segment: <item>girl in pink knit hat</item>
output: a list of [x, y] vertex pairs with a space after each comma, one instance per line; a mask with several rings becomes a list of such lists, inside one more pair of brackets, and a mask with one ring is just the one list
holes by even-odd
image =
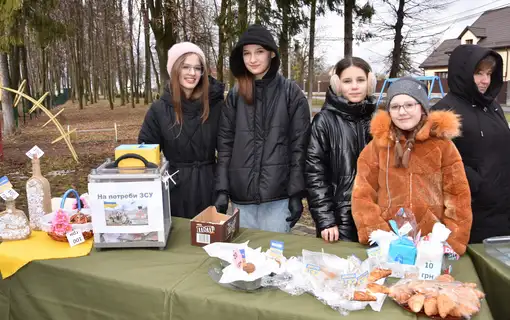
[[188, 42], [183, 42], [173, 45], [168, 52], [167, 70], [170, 78], [169, 84], [165, 88], [161, 98], [153, 103], [147, 113], [138, 138], [138, 143], [158, 144], [170, 165], [169, 174], [179, 171], [173, 178], [175, 183], [171, 189], [171, 215], [179, 217], [192, 218], [198, 214], [204, 209], [213, 204], [213, 199], [216, 144], [219, 118], [224, 99], [224, 85], [212, 77], [208, 75], [206, 59], [202, 50], [195, 44]]

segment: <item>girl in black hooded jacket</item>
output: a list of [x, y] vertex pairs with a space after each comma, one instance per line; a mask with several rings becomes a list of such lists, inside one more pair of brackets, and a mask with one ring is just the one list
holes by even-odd
[[351, 196], [353, 185], [357, 170], [357, 160], [362, 150], [370, 142], [369, 124], [376, 107], [372, 96], [376, 81], [367, 62], [360, 58], [354, 57], [341, 59], [335, 66], [335, 74], [332, 76], [323, 109], [313, 118], [310, 141], [308, 147], [306, 166], [306, 179], [308, 194], [308, 203], [311, 213], [316, 225], [317, 235], [328, 242], [343, 241], [358, 241], [357, 232], [351, 211]]
[[192, 218], [214, 203], [214, 187], [216, 140], [221, 109], [224, 102], [224, 85], [208, 75], [205, 55], [199, 47], [189, 42], [182, 42], [171, 47], [168, 53], [167, 67], [170, 78], [170, 84], [165, 88], [162, 97], [153, 103], [147, 113], [139, 134], [138, 143], [159, 144], [170, 166], [169, 173], [178, 172], [174, 178], [178, 182], [170, 191], [171, 212], [172, 216], [188, 218]]
[[230, 68], [238, 83], [229, 92], [225, 106], [222, 111], [218, 140], [218, 165], [216, 190], [218, 194], [216, 206], [220, 212], [226, 212], [230, 197], [234, 208], [240, 209], [240, 223], [242, 227], [279, 232], [289, 232], [291, 227], [297, 222], [303, 211], [302, 199], [305, 191], [304, 168], [310, 120], [310, 113], [307, 100], [299, 87], [293, 82], [286, 79], [278, 73], [280, 62], [276, 44], [270, 32], [260, 25], [252, 25], [241, 36], [230, 56]]

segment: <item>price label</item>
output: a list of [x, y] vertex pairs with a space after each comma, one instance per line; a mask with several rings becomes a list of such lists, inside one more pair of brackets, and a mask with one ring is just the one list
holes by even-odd
[[35, 158], [33, 157], [36, 156], [37, 156], [37, 159], [39, 159], [43, 156], [44, 152], [36, 145], [25, 154], [31, 159]]
[[6, 176], [4, 176], [0, 178], [0, 194], [8, 190], [8, 189], [12, 189], [13, 186], [12, 185]]
[[0, 198], [1, 197], [5, 200], [12, 199], [12, 200], [16, 199], [19, 195], [14, 189], [8, 189], [0, 194]]
[[408, 222], [406, 222], [399, 230], [399, 236], [401, 236], [401, 237], [406, 235], [413, 229], [410, 223]]
[[357, 283], [358, 279], [357, 280], [356, 274], [352, 274], [352, 273], [350, 274], [343, 274], [341, 277], [341, 279], [345, 286], [355, 287]]
[[317, 276], [321, 270], [319, 266], [314, 264], [307, 264], [306, 267], [306, 272], [307, 272], [312, 275]]
[[424, 280], [432, 280], [434, 279], [441, 274], [441, 269], [442, 265], [441, 261], [434, 261], [428, 260], [430, 261], [422, 261], [424, 262], [417, 261], [417, 265], [419, 270], [419, 279]]
[[81, 231], [75, 230], [72, 231], [65, 234], [68, 240], [70, 247], [73, 247], [82, 243], [86, 241], [85, 240]]
[[365, 272], [358, 276], [357, 281], [357, 286], [361, 286], [367, 283], [369, 274], [368, 271], [365, 271]]
[[371, 248], [370, 248], [366, 250], [367, 254], [369, 258], [373, 258], [378, 260], [382, 258], [382, 254], [381, 250], [379, 246]]
[[283, 256], [284, 244], [284, 242], [280, 241], [271, 240], [270, 243], [270, 250], [269, 252], [271, 257], [278, 259], [279, 258]]
[[238, 249], [234, 249], [233, 252], [233, 263], [237, 268], [242, 269], [243, 267], [243, 257], [241, 251]]

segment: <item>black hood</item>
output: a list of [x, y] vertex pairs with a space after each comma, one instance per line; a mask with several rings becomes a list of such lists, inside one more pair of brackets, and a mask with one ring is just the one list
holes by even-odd
[[364, 100], [358, 103], [352, 103], [348, 101], [342, 96], [337, 96], [332, 90], [329, 86], [326, 96], [325, 105], [323, 106], [323, 110], [328, 110], [340, 114], [342, 118], [351, 121], [370, 118], [376, 109], [375, 98], [371, 96], [369, 96]]
[[[481, 47], [477, 45], [460, 45], [454, 49], [449, 59], [448, 72], [448, 80], [449, 90], [456, 95], [461, 97], [471, 103], [475, 103], [481, 106], [486, 106], [490, 105], [500, 92], [503, 81], [503, 61], [501, 56], [496, 52], [487, 48]], [[491, 78], [491, 83], [485, 94], [480, 93], [474, 81], [474, 75], [476, 67], [480, 61], [491, 54], [496, 59], [496, 66]]]
[[280, 64], [280, 59], [276, 43], [270, 31], [261, 25], [250, 25], [242, 35], [231, 53], [229, 61], [231, 73], [236, 77], [248, 75], [249, 73], [245, 66], [243, 58], [243, 49], [244, 45], [253, 44], [261, 45], [267, 50], [274, 52], [276, 56], [272, 59], [270, 69], [263, 78], [273, 78], [278, 71]]
[[[224, 91], [225, 85], [213, 77], [209, 75], [208, 77], [209, 83], [209, 103], [211, 108], [215, 106], [218, 101], [224, 100]], [[164, 87], [164, 91], [161, 98], [167, 105], [173, 107], [172, 99], [172, 95], [169, 84]]]

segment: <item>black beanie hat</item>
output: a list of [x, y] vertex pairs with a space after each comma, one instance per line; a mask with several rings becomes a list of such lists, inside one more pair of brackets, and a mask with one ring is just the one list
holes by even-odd
[[[249, 26], [245, 32], [241, 35], [239, 40], [232, 51], [229, 59], [230, 69], [234, 77], [245, 75], [249, 72], [248, 71], [245, 66], [243, 58], [243, 49], [244, 45], [255, 44], [260, 45], [266, 49], [275, 53], [276, 57], [272, 59], [272, 68], [276, 68], [278, 70], [280, 63], [280, 59], [276, 43], [272, 35], [268, 29], [260, 25], [253, 24]], [[273, 66], [276, 62], [277, 66]]]

